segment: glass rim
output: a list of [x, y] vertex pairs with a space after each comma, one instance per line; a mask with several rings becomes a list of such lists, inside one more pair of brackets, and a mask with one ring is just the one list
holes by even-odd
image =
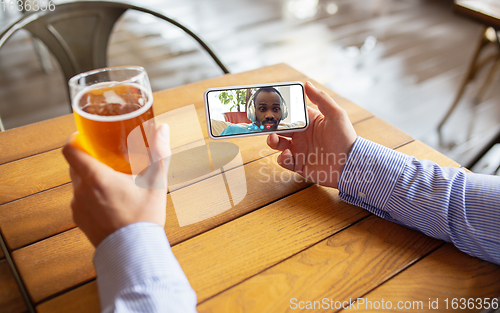
[[129, 65], [127, 66], [122, 66], [108, 67], [97, 69], [92, 70], [80, 73], [72, 77], [68, 82], [69, 85], [76, 88], [82, 85], [78, 84], [78, 82], [81, 78], [104, 72], [108, 72], [118, 70], [135, 70], [140, 72], [135, 75], [130, 77], [119, 82], [131, 81], [135, 81], [140, 75], [145, 75], [146, 73], [145, 69], [141, 66], [133, 66]]
[[153, 99], [151, 88], [148, 89], [143, 86], [136, 86], [139, 88], [147, 95], [147, 102], [141, 107], [135, 111], [123, 114], [110, 116], [104, 116], [88, 113], [84, 111], [76, 104], [76, 100], [87, 90], [93, 87], [108, 82], [93, 82], [89, 85], [83, 84], [79, 84], [78, 81], [82, 78], [100, 73], [116, 71], [117, 70], [130, 70], [137, 71], [137, 74], [132, 75], [128, 78], [120, 80], [116, 80], [112, 86], [115, 86], [129, 83], [132, 84], [137, 84], [137, 82], [143, 75], [147, 80], [147, 71], [141, 66], [117, 66], [115, 67], [109, 67], [96, 69], [78, 74], [71, 78], [68, 83], [70, 89], [74, 89], [76, 91], [70, 90], [71, 98], [71, 106], [74, 112], [90, 120], [105, 122], [121, 121], [136, 117], [150, 109], [152, 107]]

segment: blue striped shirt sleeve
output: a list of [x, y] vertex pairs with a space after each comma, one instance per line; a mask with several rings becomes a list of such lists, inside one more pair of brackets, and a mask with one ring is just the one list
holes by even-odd
[[436, 238], [451, 242], [463, 252], [500, 265], [500, 176], [466, 173], [463, 169], [451, 167], [440, 167], [436, 163], [426, 160], [419, 160], [362, 138], [358, 137], [349, 155], [340, 177], [338, 185], [340, 198], [346, 202], [362, 207], [380, 217], [403, 224]]
[[129, 225], [118, 230], [102, 241], [97, 248], [94, 257], [94, 263], [97, 274], [97, 281], [102, 312], [196, 312], [197, 299], [195, 293], [172, 252], [163, 228], [153, 223], [141, 222]]

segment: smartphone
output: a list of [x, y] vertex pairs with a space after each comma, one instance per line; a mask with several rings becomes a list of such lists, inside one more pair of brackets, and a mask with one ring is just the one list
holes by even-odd
[[206, 90], [204, 95], [206, 111], [208, 134], [213, 139], [217, 139], [261, 135], [272, 133], [305, 131], [308, 126], [308, 117], [305, 97], [304, 86], [301, 82], [286, 82], [282, 83], [262, 84], [213, 88]]

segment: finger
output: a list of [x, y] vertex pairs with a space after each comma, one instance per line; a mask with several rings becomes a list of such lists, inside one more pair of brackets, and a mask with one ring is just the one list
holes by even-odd
[[289, 149], [287, 149], [284, 151], [278, 156], [277, 161], [279, 165], [286, 169], [293, 171], [295, 166], [294, 161], [293, 155]]
[[162, 163], [162, 167], [164, 175], [164, 179], [165, 189], [167, 189], [168, 183], [168, 170], [170, 165], [171, 159], [171, 157], [167, 157], [161, 161]]
[[154, 134], [152, 142], [150, 145], [152, 157], [154, 162], [167, 158], [171, 156], [170, 137], [170, 129], [168, 124], [164, 123], [159, 125]]
[[315, 119], [318, 115], [321, 115], [321, 112], [316, 109], [313, 108], [309, 106], [307, 107], [308, 113], [309, 121], [311, 121]]
[[162, 160], [153, 163], [149, 166], [143, 171], [135, 177], [135, 185], [141, 188], [148, 189], [166, 189], [166, 182], [164, 173], [163, 168]]
[[99, 173], [103, 174], [108, 171], [113, 170], [107, 166], [85, 152], [80, 149], [75, 135], [73, 134], [70, 138], [70, 140], [63, 148], [62, 152], [70, 166], [76, 173], [79, 177], [87, 177]]
[[314, 87], [311, 82], [308, 81], [305, 86], [305, 90], [307, 95], [311, 102], [317, 105], [321, 113], [326, 117], [334, 117], [341, 113], [341, 107], [325, 92]]
[[278, 134], [273, 133], [268, 136], [267, 143], [269, 147], [275, 150], [283, 151], [287, 149], [290, 149], [291, 145], [291, 140], [277, 135]]
[[71, 166], [69, 169], [71, 181], [72, 181], [73, 189], [79, 188], [78, 187], [81, 183], [81, 178], [75, 171]]
[[295, 132], [281, 132], [280, 131], [279, 136], [283, 137], [292, 138], [294, 136]]
[[[165, 175], [168, 171], [168, 167], [170, 163], [171, 152], [170, 145], [170, 133], [168, 124], [162, 124], [153, 132], [148, 132], [146, 129], [146, 135], [148, 138], [152, 159], [152, 164], [134, 178], [136, 185], [142, 188], [149, 189], [166, 189], [167, 183], [167, 175]], [[144, 125], [145, 128], [149, 126]]]
[[155, 134], [155, 140], [152, 147], [153, 153], [153, 159], [156, 157], [161, 159], [162, 171], [162, 175], [165, 188], [166, 189], [168, 185], [168, 171], [170, 163], [171, 157], [170, 134], [170, 129], [168, 124], [164, 123], [160, 125]]

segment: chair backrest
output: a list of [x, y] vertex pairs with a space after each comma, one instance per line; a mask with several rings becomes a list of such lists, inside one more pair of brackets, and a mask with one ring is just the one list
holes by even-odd
[[230, 73], [215, 54], [203, 40], [182, 24], [164, 15], [148, 9], [124, 3], [105, 1], [79, 1], [59, 5], [52, 11], [39, 11], [26, 15], [5, 30], [0, 36], [0, 48], [14, 32], [20, 29], [26, 29], [43, 42], [55, 56], [60, 65], [66, 80], [79, 73], [107, 66], [107, 50], [109, 38], [114, 25], [123, 13], [129, 9], [135, 10], [150, 14], [166, 21], [180, 28], [193, 38], [208, 52], [224, 73]]

